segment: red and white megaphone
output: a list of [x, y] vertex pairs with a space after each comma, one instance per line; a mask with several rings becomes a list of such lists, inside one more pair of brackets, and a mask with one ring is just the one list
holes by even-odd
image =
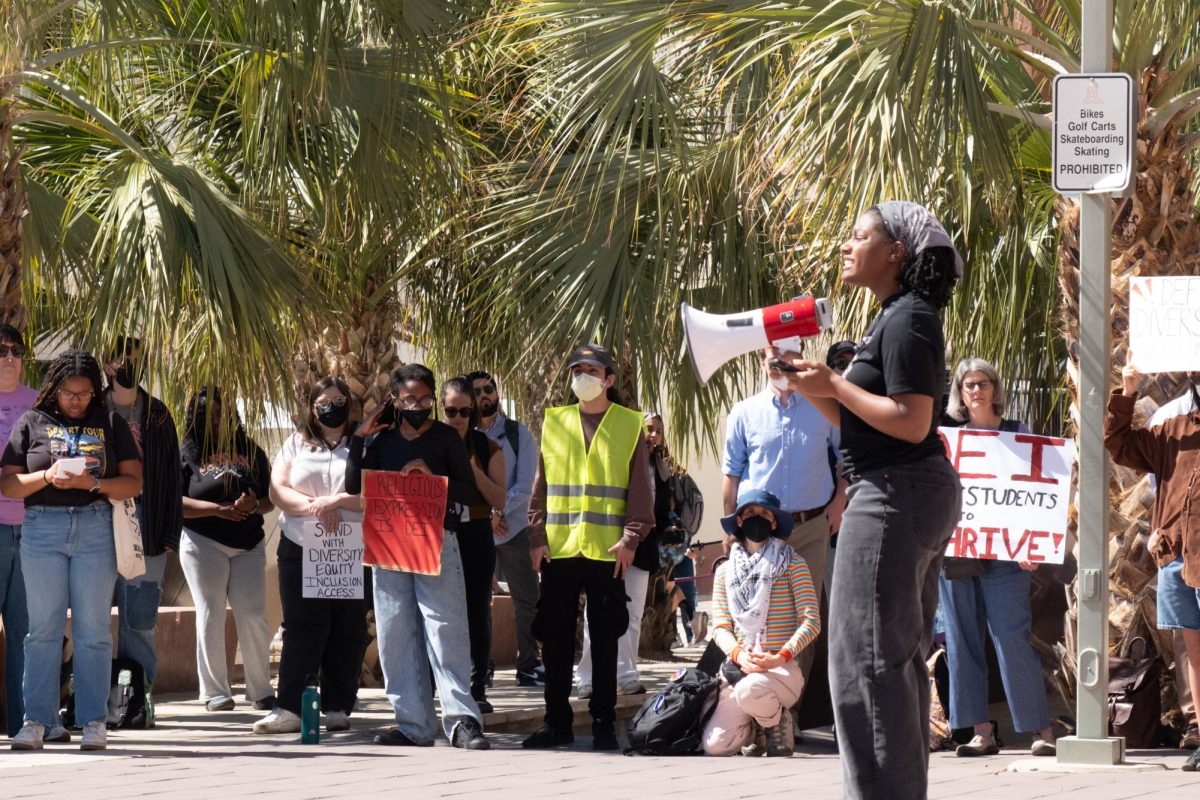
[[687, 346], [697, 378], [703, 386], [723, 363], [735, 357], [772, 345], [785, 350], [799, 350], [800, 339], [816, 336], [833, 326], [833, 308], [828, 299], [802, 296], [785, 303], [730, 315], [716, 315], [697, 310], [683, 303], [681, 309]]

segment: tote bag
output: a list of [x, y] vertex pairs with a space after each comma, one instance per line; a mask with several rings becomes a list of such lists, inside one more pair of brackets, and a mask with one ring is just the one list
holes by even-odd
[[145, 574], [146, 570], [140, 523], [134, 499], [114, 500], [110, 498], [113, 509], [113, 532], [118, 572], [127, 581]]

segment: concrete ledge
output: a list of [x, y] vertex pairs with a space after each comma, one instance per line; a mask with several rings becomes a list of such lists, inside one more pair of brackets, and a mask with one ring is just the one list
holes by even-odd
[[1074, 774], [1150, 772], [1157, 772], [1169, 768], [1166, 764], [1160, 762], [1130, 761], [1114, 764], [1059, 763], [1056, 759], [1031, 757], [1013, 761], [1006, 768], [1006, 772], [1021, 773], [1041, 772], [1045, 773]]

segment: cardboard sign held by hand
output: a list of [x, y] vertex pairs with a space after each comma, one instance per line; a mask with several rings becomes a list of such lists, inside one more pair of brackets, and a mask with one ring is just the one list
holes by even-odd
[[447, 505], [448, 481], [446, 477], [413, 472], [405, 474], [393, 471], [363, 470], [363, 494], [365, 505], [363, 522], [364, 564], [392, 570], [428, 575], [439, 575], [441, 570], [441, 555], [444, 536], [444, 521]]

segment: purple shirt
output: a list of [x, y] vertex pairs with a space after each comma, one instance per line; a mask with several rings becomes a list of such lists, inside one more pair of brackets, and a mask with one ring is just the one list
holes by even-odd
[[[7, 444], [15, 424], [22, 414], [32, 406], [37, 396], [37, 390], [19, 384], [13, 392], [0, 392], [0, 443]], [[22, 525], [24, 510], [24, 500], [12, 499], [0, 495], [0, 524], [13, 525]]]

